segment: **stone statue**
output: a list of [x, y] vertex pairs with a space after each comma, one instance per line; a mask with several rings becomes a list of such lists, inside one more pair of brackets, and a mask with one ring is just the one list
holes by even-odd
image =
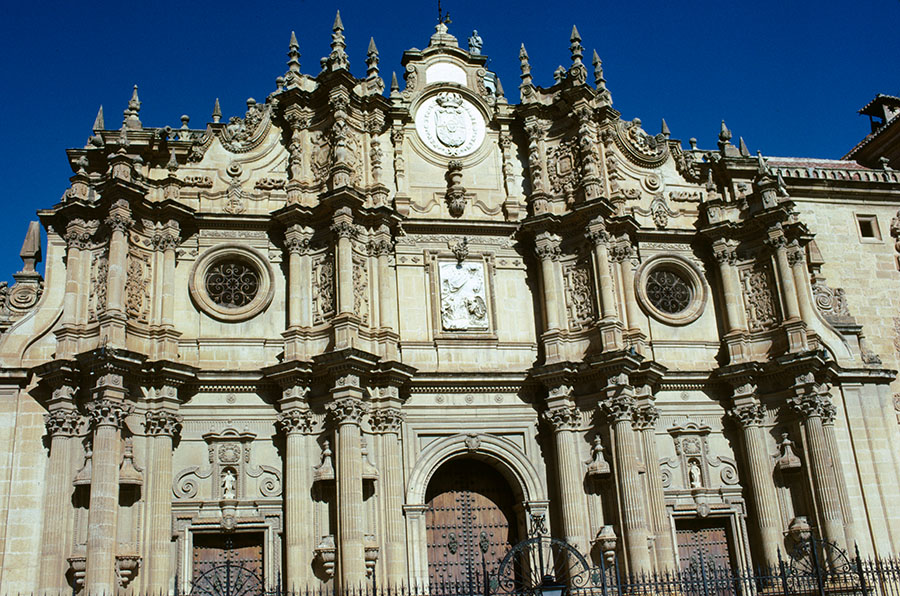
[[475, 55], [480, 55], [483, 45], [483, 41], [477, 30], [473, 30], [472, 35], [468, 39], [469, 53]]
[[689, 472], [690, 488], [702, 488], [702, 483], [701, 471], [697, 462], [692, 460], [689, 465]]
[[231, 469], [227, 469], [223, 474], [222, 481], [222, 487], [223, 491], [222, 494], [224, 499], [236, 499], [235, 487], [236, 479], [235, 473]]

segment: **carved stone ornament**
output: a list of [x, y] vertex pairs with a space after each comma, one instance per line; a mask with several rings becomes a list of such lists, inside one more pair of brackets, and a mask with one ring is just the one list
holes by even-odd
[[552, 408], [545, 411], [543, 415], [544, 420], [552, 427], [555, 432], [564, 431], [574, 431], [580, 428], [582, 421], [581, 413], [576, 406], [562, 406]]
[[87, 407], [89, 417], [93, 427], [110, 426], [117, 428], [121, 428], [125, 418], [131, 413], [134, 405], [126, 404], [110, 399], [102, 398], [88, 402]]
[[311, 433], [313, 426], [313, 419], [312, 414], [309, 410], [296, 408], [292, 408], [277, 415], [275, 424], [277, 429], [282, 433], [286, 435], [304, 433]]
[[631, 421], [632, 419], [635, 407], [635, 401], [633, 397], [626, 395], [618, 395], [604, 401], [600, 405], [601, 410], [612, 422]]
[[765, 408], [757, 402], [735, 405], [729, 412], [730, 416], [743, 428], [754, 426], [759, 426], [763, 422], [765, 415]]
[[166, 410], [150, 410], [146, 412], [144, 425], [147, 435], [152, 436], [158, 436], [165, 435], [173, 438], [178, 436], [182, 429], [182, 416], [173, 412]]
[[672, 459], [664, 459], [661, 463], [665, 486], [671, 484], [671, 469], [681, 469], [682, 488], [699, 489], [715, 489], [711, 475], [714, 469], [719, 469], [719, 479], [722, 485], [731, 486], [738, 484], [739, 480], [736, 461], [726, 456], [710, 456], [708, 438], [711, 428], [707, 425], [689, 420], [668, 429], [674, 440], [676, 457]]
[[798, 469], [802, 467], [802, 463], [794, 451], [794, 444], [786, 431], [781, 434], [781, 439], [778, 444], [779, 452], [776, 458], [776, 468], [784, 472]]
[[368, 268], [367, 259], [354, 254], [352, 258], [352, 274], [354, 305], [354, 312], [359, 318], [363, 325], [368, 324], [369, 316]]
[[334, 401], [326, 405], [326, 410], [329, 417], [333, 422], [339, 425], [348, 424], [352, 424], [359, 425], [367, 411], [368, 407], [366, 403], [359, 399], [351, 397], [346, 397]]
[[635, 408], [633, 415], [633, 427], [637, 430], [653, 430], [660, 414], [659, 409], [651, 404], [644, 404]]
[[56, 436], [69, 437], [78, 435], [82, 417], [77, 410], [71, 409], [58, 409], [51, 411], [44, 415], [46, 429], [48, 435], [52, 437]]
[[451, 157], [460, 157], [470, 155], [482, 146], [485, 136], [485, 121], [480, 111], [468, 100], [458, 93], [450, 91], [445, 91], [427, 98], [417, 109], [415, 117], [416, 130], [420, 139], [430, 149], [440, 155]]
[[578, 330], [588, 326], [594, 321], [595, 317], [594, 301], [592, 288], [593, 288], [590, 263], [585, 261], [572, 261], [563, 266], [563, 276], [566, 290], [565, 294], [566, 306], [568, 317], [569, 329]]
[[750, 331], [760, 331], [773, 328], [778, 322], [775, 299], [773, 291], [774, 285], [774, 279], [770, 267], [759, 263], [752, 267], [741, 271], [741, 280], [743, 288], [745, 303], [745, 308]]
[[650, 135], [643, 130], [640, 119], [635, 119], [631, 121], [618, 121], [613, 128], [615, 135], [616, 144], [629, 159], [637, 165], [649, 168], [658, 167], [668, 158], [669, 152], [665, 136], [661, 133], [654, 136]]
[[312, 275], [313, 319], [314, 324], [320, 324], [334, 316], [335, 312], [335, 294], [334, 261], [332, 253], [325, 252], [313, 257]]
[[252, 98], [247, 100], [247, 109], [244, 118], [231, 117], [221, 133], [221, 143], [230, 153], [244, 153], [258, 146], [265, 137], [270, 125], [270, 113], [267, 105], [259, 105]]
[[440, 289], [440, 308], [442, 329], [446, 331], [459, 331], [488, 330], [487, 300], [485, 286], [484, 264], [480, 262], [470, 262], [468, 263], [439, 263]]
[[792, 397], [787, 400], [789, 406], [803, 418], [821, 417], [824, 423], [832, 423], [836, 413], [836, 409], [832, 402], [831, 396], [825, 391], [820, 393], [816, 393], [800, 395]]
[[591, 450], [591, 459], [586, 462], [587, 466], [586, 475], [591, 478], [598, 478], [609, 475], [611, 471], [610, 467], [604, 456], [604, 450], [601, 437], [598, 435], [594, 438]]
[[381, 408], [370, 411], [369, 419], [371, 428], [374, 433], [388, 433], [399, 434], [404, 417], [402, 411], [397, 408]]

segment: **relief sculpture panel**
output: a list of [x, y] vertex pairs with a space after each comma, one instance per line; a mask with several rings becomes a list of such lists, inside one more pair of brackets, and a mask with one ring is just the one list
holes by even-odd
[[439, 263], [440, 283], [440, 307], [442, 328], [446, 331], [488, 330], [487, 303], [485, 291], [484, 263], [462, 263], [458, 264], [454, 263]]

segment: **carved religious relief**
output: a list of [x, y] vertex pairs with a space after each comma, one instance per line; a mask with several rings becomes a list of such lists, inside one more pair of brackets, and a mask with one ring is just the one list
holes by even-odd
[[457, 263], [439, 263], [440, 293], [440, 308], [442, 329], [446, 331], [459, 331], [488, 330], [488, 320], [484, 265], [482, 262], [463, 262]]
[[353, 254], [353, 276], [354, 312], [359, 318], [364, 325], [368, 325], [369, 317], [368, 263], [367, 258]]
[[563, 265], [563, 276], [565, 283], [565, 295], [569, 326], [573, 330], [578, 330], [589, 326], [596, 318], [592, 288], [591, 265], [589, 261], [582, 259], [569, 261]]
[[335, 299], [334, 258], [332, 253], [327, 251], [312, 257], [312, 292], [313, 320], [314, 324], [320, 324], [334, 316], [335, 312]]
[[268, 104], [260, 105], [252, 98], [247, 100], [247, 110], [243, 118], [237, 117], [231, 117], [220, 133], [220, 140], [227, 151], [234, 153], [246, 153], [260, 144], [265, 137], [270, 127], [270, 112]]
[[[710, 426], [689, 420], [684, 423], [676, 425], [668, 429], [675, 443], [676, 458], [661, 461], [661, 470], [664, 486], [670, 487], [672, 479], [672, 470], [681, 470], [681, 488], [696, 489], [714, 489], [718, 485], [732, 486], [739, 483], [736, 461], [726, 456], [710, 456], [708, 438], [711, 431]], [[718, 481], [714, 481], [712, 475], [718, 469]]]
[[573, 203], [578, 184], [577, 173], [581, 165], [577, 150], [577, 139], [562, 140], [555, 146], [547, 150], [548, 173], [551, 190], [556, 195], [564, 197], [568, 203]]
[[773, 328], [777, 325], [778, 321], [775, 298], [773, 290], [774, 286], [774, 279], [770, 268], [767, 264], [757, 263], [751, 267], [741, 270], [741, 281], [743, 286], [745, 307], [750, 331], [761, 331]]
[[132, 250], [128, 253], [125, 289], [125, 302], [126, 312], [129, 317], [144, 323], [148, 322], [150, 311], [150, 255], [144, 251]]

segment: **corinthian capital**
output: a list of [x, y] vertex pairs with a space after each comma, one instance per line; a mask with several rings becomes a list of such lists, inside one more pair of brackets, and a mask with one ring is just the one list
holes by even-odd
[[628, 395], [616, 395], [604, 401], [600, 405], [601, 411], [612, 421], [616, 422], [625, 421], [632, 421], [635, 408], [635, 402], [634, 398]]
[[645, 404], [635, 408], [633, 415], [633, 424], [636, 430], [650, 430], [655, 428], [655, 425], [659, 417], [659, 409], [651, 404]]
[[144, 424], [146, 434], [149, 436], [168, 436], [174, 438], [180, 434], [182, 427], [182, 416], [174, 412], [166, 410], [150, 410], [146, 412]]
[[787, 400], [789, 406], [803, 418], [808, 418], [817, 417], [821, 418], [823, 423], [828, 424], [833, 422], [836, 413], [836, 409], [832, 402], [830, 394], [826, 392], [818, 392], [794, 396]]
[[535, 237], [535, 252], [539, 259], [544, 260], [546, 259], [557, 260], [560, 254], [560, 245], [562, 240], [560, 236], [547, 232], [542, 232]]
[[736, 423], [745, 428], [762, 424], [765, 413], [765, 408], [758, 402], [755, 401], [736, 405], [730, 409], [728, 413]]
[[312, 414], [309, 410], [296, 408], [292, 408], [278, 414], [275, 423], [277, 429], [282, 433], [286, 435], [305, 433], [311, 433], [313, 425], [313, 419]]
[[560, 406], [549, 409], [543, 412], [543, 419], [552, 427], [555, 432], [566, 431], [574, 431], [580, 428], [582, 420], [581, 414], [577, 407], [573, 406]]
[[132, 224], [133, 222], [132, 218], [125, 212], [112, 212], [105, 220], [105, 222], [110, 229], [114, 232], [120, 232], [125, 233]]
[[382, 408], [371, 411], [369, 419], [373, 432], [380, 433], [390, 433], [399, 434], [404, 417], [402, 411], [397, 408]]
[[328, 416], [337, 425], [351, 424], [359, 425], [368, 409], [367, 404], [360, 399], [349, 397], [344, 397], [327, 404], [326, 409]]
[[87, 404], [88, 413], [92, 427], [111, 426], [117, 428], [121, 427], [127, 415], [131, 413], [133, 406], [111, 399], [102, 398], [93, 400]]
[[77, 410], [71, 409], [56, 409], [44, 415], [47, 432], [50, 437], [59, 436], [70, 437], [78, 434], [79, 429], [82, 417]]

